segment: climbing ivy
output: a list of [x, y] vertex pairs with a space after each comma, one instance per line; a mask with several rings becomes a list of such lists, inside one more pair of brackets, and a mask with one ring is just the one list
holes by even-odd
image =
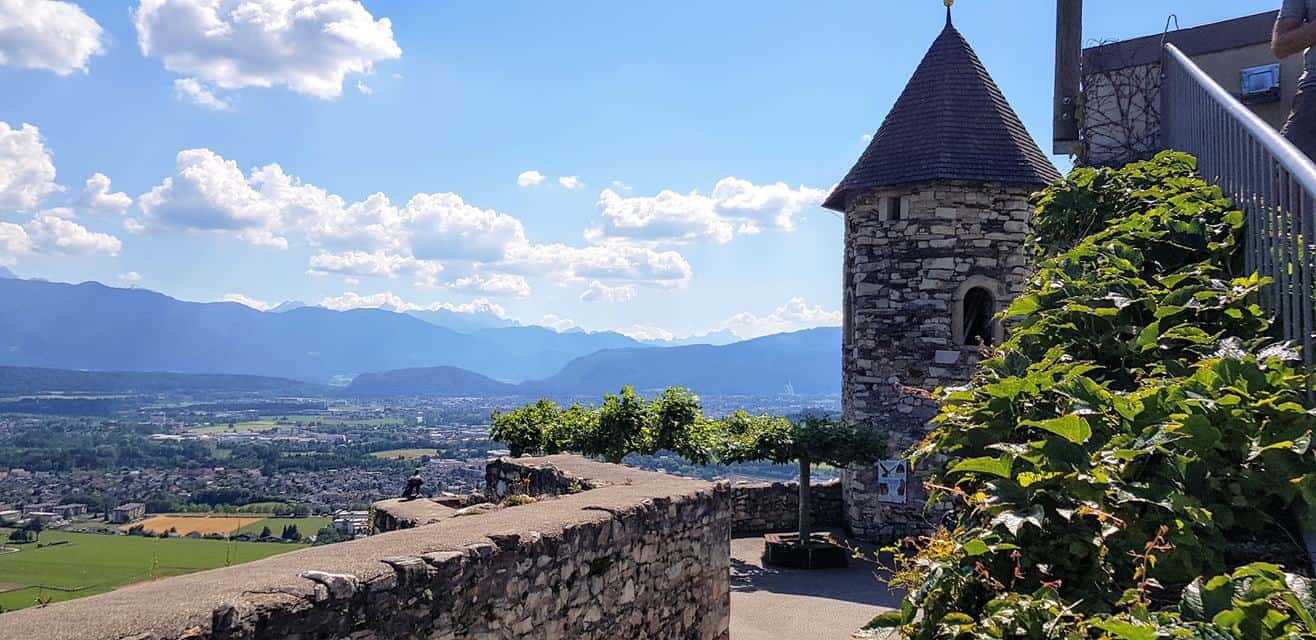
[[1291, 366], [1296, 352], [1275, 340], [1256, 298], [1266, 281], [1239, 269], [1243, 218], [1218, 191], [1196, 176], [1193, 157], [1169, 152], [1122, 169], [1081, 169], [1034, 197], [1039, 210], [1028, 249], [1040, 262], [1025, 291], [1006, 313], [1011, 338], [982, 361], [968, 387], [948, 392], [930, 435], [913, 452], [917, 460], [946, 459], [933, 483], [960, 507], [952, 527], [913, 544], [914, 552], [897, 555], [892, 582], [909, 590], [903, 609], [873, 621], [876, 627], [898, 627], [905, 637], [923, 640], [973, 638], [1257, 639], [1314, 637], [1312, 583], [1260, 558], [1281, 560], [1290, 572], [1308, 565], [1295, 515], [1316, 502], [1316, 455], [1311, 444], [1315, 414], [1303, 406], [1306, 379]]

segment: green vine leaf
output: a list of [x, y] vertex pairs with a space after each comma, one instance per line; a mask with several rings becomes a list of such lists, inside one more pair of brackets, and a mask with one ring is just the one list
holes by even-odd
[[1011, 472], [1013, 464], [1013, 456], [1003, 456], [999, 458], [981, 457], [964, 460], [956, 464], [948, 472], [952, 474], [971, 473], [985, 474], [1007, 479], [1012, 477]]
[[1085, 419], [1075, 415], [1068, 415], [1057, 418], [1041, 421], [1023, 421], [1020, 425], [1037, 428], [1059, 436], [1075, 444], [1082, 444], [1088, 441], [1092, 435], [1092, 430]]

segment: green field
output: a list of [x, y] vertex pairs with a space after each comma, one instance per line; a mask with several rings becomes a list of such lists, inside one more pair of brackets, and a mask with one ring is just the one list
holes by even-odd
[[239, 529], [239, 533], [245, 533], [253, 535], [258, 535], [264, 527], [269, 527], [273, 536], [279, 536], [286, 525], [296, 525], [303, 537], [315, 535], [320, 529], [331, 524], [331, 518], [319, 517], [306, 517], [304, 518], [269, 518], [257, 523]]
[[272, 513], [287, 509], [287, 503], [281, 502], [257, 502], [250, 503], [234, 508], [234, 513], [241, 514], [257, 514]]
[[358, 419], [342, 417], [305, 415], [290, 415], [277, 418], [282, 423], [300, 423], [304, 425], [318, 424], [326, 427], [331, 426], [379, 427], [388, 426], [401, 426], [405, 421], [397, 418], [370, 418]]
[[287, 425], [277, 423], [273, 420], [262, 419], [258, 420], [234, 423], [231, 429], [229, 424], [221, 424], [199, 427], [188, 429], [189, 432], [195, 434], [205, 434], [272, 431]]
[[47, 596], [54, 602], [102, 593], [127, 584], [253, 561], [303, 548], [299, 545], [273, 543], [233, 542], [198, 539], [167, 539], [46, 531], [40, 535], [41, 544], [68, 540], [68, 544], [37, 549], [36, 544], [15, 545], [19, 552], [0, 554], [0, 585], [7, 589], [22, 587], [0, 593], [0, 606], [8, 611], [35, 605], [38, 596]]
[[397, 449], [393, 450], [374, 452], [370, 454], [373, 457], [383, 459], [396, 459], [401, 458], [407, 460], [419, 459], [423, 456], [430, 456], [432, 457], [437, 455], [437, 449]]
[[326, 426], [371, 426], [376, 427], [401, 425], [403, 421], [396, 419], [373, 418], [369, 419], [356, 419], [326, 416], [300, 415], [291, 415], [287, 416], [263, 416], [259, 419], [235, 423], [232, 428], [227, 424], [194, 427], [187, 430], [191, 434], [206, 434], [272, 431], [281, 428], [289, 428], [300, 424], [304, 427], [314, 424]]

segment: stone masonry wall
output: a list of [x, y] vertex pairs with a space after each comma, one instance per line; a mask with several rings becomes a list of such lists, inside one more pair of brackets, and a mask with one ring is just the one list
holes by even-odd
[[494, 501], [500, 501], [512, 495], [521, 494], [537, 497], [569, 495], [596, 488], [595, 482], [589, 479], [576, 476], [569, 470], [550, 463], [540, 464], [529, 462], [525, 459], [499, 458], [486, 463], [485, 497]]
[[[793, 531], [798, 529], [799, 497], [797, 483], [737, 483], [732, 486], [732, 531], [733, 535]], [[843, 522], [843, 509], [841, 483], [836, 480], [811, 485], [811, 503], [812, 523], [818, 529], [841, 526]]]
[[[1004, 310], [1021, 290], [1030, 272], [1022, 250], [1032, 213], [1028, 200], [1032, 188], [1011, 185], [952, 182], [917, 185], [901, 190], [857, 194], [847, 203], [844, 270], [843, 411], [846, 419], [887, 433], [892, 458], [910, 449], [925, 437], [927, 421], [937, 413], [936, 388], [966, 384], [979, 358], [979, 348], [956, 341], [961, 302], [969, 289], [981, 286], [993, 295], [997, 310]], [[924, 471], [917, 468], [908, 478], [905, 504], [879, 503], [875, 464], [849, 469], [842, 475], [846, 525], [857, 535], [882, 542], [928, 531], [940, 516], [925, 509]], [[893, 222], [878, 213], [882, 197], [907, 197], [903, 218]]]
[[503, 470], [519, 465], [587, 480], [592, 489], [530, 504], [295, 552], [252, 563], [151, 582], [93, 597], [0, 615], [0, 637], [33, 640], [132, 640], [397, 639], [616, 639], [727, 640], [729, 631], [729, 539], [732, 512], [730, 486], [596, 463], [570, 456], [495, 462]]

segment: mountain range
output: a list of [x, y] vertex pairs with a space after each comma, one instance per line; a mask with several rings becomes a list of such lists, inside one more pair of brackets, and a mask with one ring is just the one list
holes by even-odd
[[101, 371], [75, 371], [39, 368], [0, 366], [0, 396], [35, 395], [52, 392], [87, 394], [143, 394], [217, 392], [268, 394], [284, 396], [323, 396], [332, 390], [326, 386], [280, 378], [257, 376], [214, 374], [187, 374], [148, 372]]
[[602, 350], [570, 361], [560, 372], [547, 378], [515, 385], [499, 382], [472, 372], [452, 367], [431, 367], [362, 374], [346, 387], [344, 394], [358, 396], [457, 396], [461, 395], [592, 396], [615, 392], [626, 384], [647, 392], [673, 386], [685, 386], [707, 395], [764, 395], [790, 392], [802, 394], [834, 394], [840, 391], [840, 328], [826, 327], [774, 335], [727, 345], [699, 345], [665, 348], [634, 348]]
[[260, 311], [234, 302], [192, 303], [141, 288], [115, 288], [92, 282], [73, 285], [0, 276], [0, 366], [69, 370], [246, 375], [318, 383], [357, 378], [348, 392], [370, 395], [424, 391], [438, 395], [488, 395], [498, 393], [593, 393], [616, 390], [624, 383], [647, 389], [682, 383], [705, 393], [777, 393], [791, 386], [799, 393], [831, 393], [839, 389], [839, 329], [819, 329], [728, 344], [660, 347], [613, 332], [558, 331], [540, 326], [507, 326], [460, 331], [438, 324], [443, 318], [377, 309], [333, 310], [287, 302], [280, 311]]

